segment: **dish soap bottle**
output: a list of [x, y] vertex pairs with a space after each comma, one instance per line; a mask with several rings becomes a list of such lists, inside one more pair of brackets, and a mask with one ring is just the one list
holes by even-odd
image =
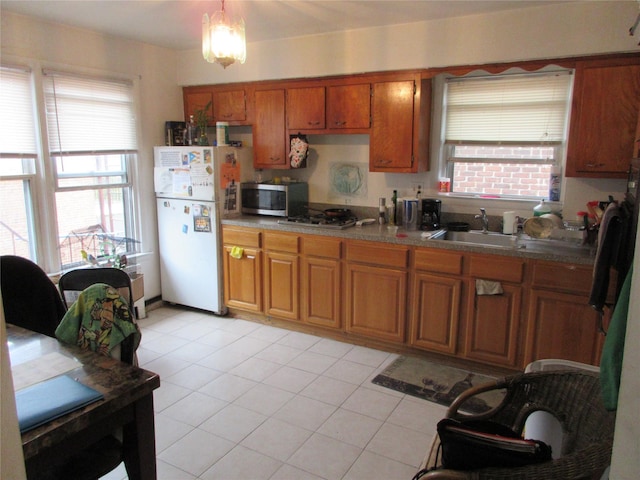
[[533, 208], [533, 212], [534, 216], [540, 216], [551, 213], [551, 209], [545, 202], [543, 198], [538, 205]]

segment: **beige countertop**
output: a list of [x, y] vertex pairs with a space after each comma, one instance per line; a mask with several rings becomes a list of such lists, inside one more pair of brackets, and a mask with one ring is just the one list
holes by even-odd
[[493, 254], [517, 257], [591, 265], [594, 261], [594, 249], [587, 246], [579, 246], [576, 241], [570, 242], [561, 240], [535, 239], [521, 233], [516, 247], [491, 246], [479, 245], [448, 240], [436, 240], [422, 237], [422, 231], [407, 231], [400, 226], [396, 234], [390, 232], [385, 225], [374, 224], [365, 226], [355, 226], [341, 230], [315, 227], [298, 224], [278, 224], [279, 217], [243, 215], [235, 217], [222, 219], [222, 225], [231, 225], [305, 234], [311, 234], [349, 239], [391, 243], [391, 244], [435, 248], [468, 252]]

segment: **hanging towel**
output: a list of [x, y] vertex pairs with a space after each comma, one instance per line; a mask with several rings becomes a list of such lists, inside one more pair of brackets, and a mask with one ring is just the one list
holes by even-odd
[[598, 242], [594, 266], [592, 284], [589, 300], [589, 304], [598, 311], [602, 312], [605, 305], [609, 284], [611, 267], [617, 267], [619, 257], [618, 252], [620, 244], [622, 232], [622, 212], [616, 202], [611, 202], [604, 213], [599, 227], [598, 238]]
[[500, 282], [481, 279], [476, 279], [476, 295], [498, 295], [503, 293], [503, 289]]
[[234, 246], [231, 249], [230, 256], [233, 258], [237, 259], [241, 259], [244, 251], [242, 247]]
[[81, 292], [78, 298], [64, 316], [55, 332], [56, 338], [65, 343], [77, 345], [84, 349], [88, 349], [107, 356], [111, 355], [114, 348], [130, 335], [134, 335], [134, 352], [140, 342], [141, 335], [139, 328], [131, 319], [130, 313], [127, 302], [116, 289], [106, 284], [99, 283], [91, 286]]
[[600, 366], [600, 379], [604, 404], [606, 409], [612, 411], [617, 409], [618, 397], [623, 356], [625, 344], [625, 338], [633, 268], [630, 268], [625, 280], [613, 313], [605, 341], [602, 354]]

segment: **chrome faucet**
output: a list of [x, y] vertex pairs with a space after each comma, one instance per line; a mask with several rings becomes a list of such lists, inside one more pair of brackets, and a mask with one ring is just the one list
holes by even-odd
[[477, 215], [475, 215], [475, 219], [480, 219], [482, 222], [482, 232], [484, 233], [488, 233], [489, 220], [487, 215], [486, 212], [485, 208], [480, 208], [481, 214]]

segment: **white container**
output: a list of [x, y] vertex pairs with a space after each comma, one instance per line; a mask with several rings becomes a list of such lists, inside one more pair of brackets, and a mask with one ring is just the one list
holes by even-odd
[[229, 143], [229, 138], [228, 134], [229, 122], [216, 122], [216, 146], [227, 146]]
[[515, 211], [508, 211], [503, 213], [503, 234], [507, 234], [511, 235], [512, 234], [517, 233], [516, 215]]

